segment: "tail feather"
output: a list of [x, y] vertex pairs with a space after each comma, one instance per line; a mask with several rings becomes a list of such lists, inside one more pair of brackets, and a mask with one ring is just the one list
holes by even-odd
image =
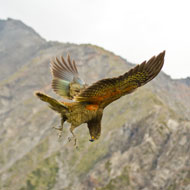
[[68, 108], [60, 102], [49, 96], [47, 96], [47, 95], [40, 92], [35, 92], [35, 95], [41, 100], [48, 103], [50, 108], [59, 113], [64, 114], [67, 110], [68, 112]]

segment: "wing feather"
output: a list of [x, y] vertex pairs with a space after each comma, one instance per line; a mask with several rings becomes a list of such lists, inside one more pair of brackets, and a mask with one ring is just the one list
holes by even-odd
[[52, 89], [59, 95], [65, 97], [63, 98], [73, 99], [73, 96], [78, 92], [80, 92], [80, 89], [83, 89], [84, 83], [79, 77], [78, 71], [74, 59], [72, 62], [70, 57], [68, 54], [67, 59], [67, 63], [61, 55], [61, 59], [60, 59], [56, 57], [55, 60], [51, 61], [51, 70], [53, 78], [52, 83]]
[[139, 65], [138, 65], [130, 70], [124, 74], [116, 78], [109, 78], [101, 80], [97, 82], [90, 86], [78, 95], [75, 99], [75, 100], [79, 101], [83, 101], [95, 103], [103, 107], [107, 106], [110, 103], [124, 95], [128, 94], [132, 92], [139, 87], [145, 84], [154, 78], [160, 71], [164, 63], [164, 61], [165, 51], [164, 51], [157, 56], [153, 56], [148, 62], [145, 61]]

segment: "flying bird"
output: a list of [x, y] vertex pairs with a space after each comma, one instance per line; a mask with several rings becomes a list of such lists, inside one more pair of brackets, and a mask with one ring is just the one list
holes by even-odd
[[73, 100], [70, 102], [59, 101], [41, 92], [36, 92], [35, 95], [43, 101], [48, 103], [50, 108], [59, 113], [61, 117], [61, 125], [55, 128], [62, 132], [64, 122], [66, 121], [71, 124], [70, 131], [74, 140], [76, 146], [77, 139], [74, 133], [74, 129], [84, 123], [88, 123], [87, 124], [91, 138], [90, 141], [92, 142], [100, 138], [101, 132], [101, 122], [103, 114], [104, 108], [114, 101], [125, 95], [131, 93], [139, 87], [147, 83], [157, 76], [163, 66], [164, 62], [165, 50], [158, 55], [153, 57], [149, 60], [145, 61], [131, 69], [127, 72], [120, 76], [112, 78], [108, 78], [100, 80], [96, 82], [89, 86], [83, 81], [79, 75], [76, 65], [74, 60], [71, 60], [70, 56], [67, 57], [67, 61], [62, 57], [58, 59], [57, 57], [51, 62], [52, 84], [52, 88], [55, 93], [66, 99]]

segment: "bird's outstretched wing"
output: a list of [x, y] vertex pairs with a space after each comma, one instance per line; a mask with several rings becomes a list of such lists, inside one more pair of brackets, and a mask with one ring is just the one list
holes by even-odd
[[52, 83], [52, 87], [55, 92], [59, 95], [65, 98], [69, 99], [73, 99], [73, 97], [80, 93], [82, 89], [86, 86], [82, 79], [79, 78], [79, 76], [77, 68], [74, 60], [71, 61], [69, 54], [67, 57], [67, 63], [61, 55], [61, 59], [59, 59], [56, 57], [54, 61], [51, 61], [51, 69], [53, 78]]
[[110, 103], [124, 95], [128, 94], [132, 92], [139, 87], [145, 84], [154, 78], [160, 71], [164, 63], [164, 61], [165, 51], [164, 51], [157, 56], [153, 56], [149, 61], [145, 61], [139, 65], [138, 65], [124, 74], [116, 78], [109, 78], [101, 80], [93, 84], [86, 89], [78, 95], [75, 99], [76, 101], [87, 102], [99, 105], [99, 106], [104, 108], [106, 106]]

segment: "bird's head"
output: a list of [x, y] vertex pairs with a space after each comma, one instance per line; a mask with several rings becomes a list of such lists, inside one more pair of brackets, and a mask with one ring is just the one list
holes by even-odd
[[90, 141], [93, 142], [94, 142], [94, 141], [99, 139], [101, 134], [101, 120], [103, 112], [103, 110], [99, 112], [98, 112], [96, 116], [96, 120], [93, 120], [88, 123], [89, 132], [91, 137]]

